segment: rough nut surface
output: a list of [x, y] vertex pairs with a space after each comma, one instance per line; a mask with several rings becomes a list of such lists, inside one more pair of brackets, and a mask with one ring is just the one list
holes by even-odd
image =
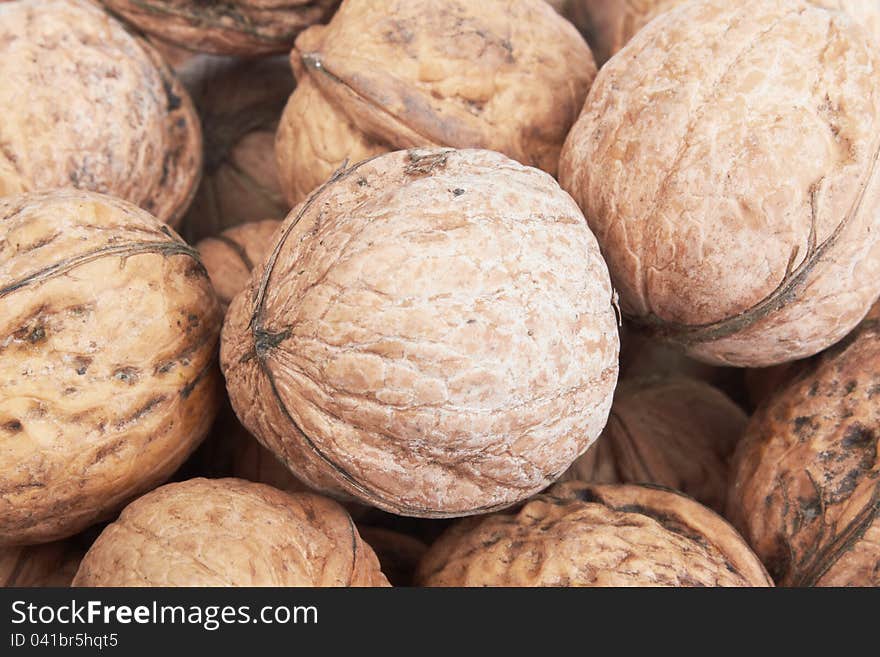
[[287, 100], [294, 88], [294, 80], [286, 57], [251, 60], [201, 55], [184, 65], [179, 75], [191, 94], [200, 115], [204, 137], [204, 171], [202, 181], [184, 221], [182, 235], [191, 243], [216, 235], [233, 226], [267, 217], [284, 217], [291, 210], [281, 191], [274, 152], [275, 135], [279, 119]]
[[267, 257], [273, 245], [273, 237], [282, 223], [273, 219], [242, 224], [224, 231], [218, 235], [202, 240], [197, 247], [212, 284], [222, 305], [227, 307], [234, 296], [244, 289], [250, 280], [252, 269]]
[[72, 585], [82, 586], [388, 586], [375, 554], [359, 535], [352, 520], [341, 506], [326, 498], [308, 493], [288, 494], [265, 485], [236, 479], [198, 479], [163, 486], [130, 504], [113, 524], [107, 527], [83, 559]]
[[722, 392], [704, 382], [678, 377], [672, 378], [652, 378], [623, 381], [616, 389], [608, 423], [596, 443], [568, 469], [561, 479], [600, 483], [641, 483], [654, 484], [681, 491], [720, 513], [724, 510], [728, 486], [728, 467], [730, 458], [747, 422], [747, 415]]
[[290, 213], [277, 235], [273, 253], [229, 309], [223, 331], [221, 361], [233, 405], [242, 423], [312, 488], [351, 495], [395, 514], [434, 517], [479, 513], [522, 500], [553, 482], [589, 445], [605, 425], [617, 374], [618, 337], [610, 282], [595, 241], [576, 205], [548, 175], [489, 151], [437, 149], [391, 153], [346, 169]]
[[0, 587], [66, 587], [70, 585], [85, 551], [68, 540], [26, 547], [10, 547], [0, 548]]
[[419, 585], [432, 586], [773, 586], [759, 561], [732, 527], [715, 513], [679, 493], [652, 487], [625, 485], [601, 485], [572, 482], [555, 486], [550, 494], [537, 496], [515, 513], [499, 513], [458, 522], [432, 545], [419, 567], [416, 578]]
[[579, 120], [567, 138], [560, 164], [560, 181], [581, 205], [600, 243], [627, 316], [662, 336], [687, 346], [691, 355], [719, 364], [764, 366], [808, 356], [838, 341], [860, 321], [880, 292], [880, 170], [880, 49], [845, 14], [815, 7], [799, 0], [702, 1], [689, 3], [654, 20], [600, 71]]
[[734, 458], [728, 516], [742, 531], [779, 584], [791, 586], [880, 586], [880, 405], [880, 308], [876, 308], [853, 335], [809, 365], [782, 391], [762, 405], [752, 419]]
[[89, 192], [62, 190], [0, 199], [0, 490], [0, 545], [45, 542], [70, 535], [112, 513], [133, 497], [163, 482], [186, 458], [210, 429], [221, 393], [215, 353], [220, 325], [219, 307], [197, 253], [158, 220], [127, 202]]
[[252, 56], [289, 51], [298, 33], [309, 25], [326, 21], [340, 0], [225, 0], [221, 2], [198, 0], [101, 0], [107, 7], [141, 30], [169, 42], [194, 50], [217, 54]]
[[111, 194], [130, 201], [172, 225], [177, 225], [187, 208], [198, 183], [201, 165], [201, 139], [198, 118], [188, 95], [157, 52], [148, 43], [129, 34], [120, 23], [84, 0], [22, 0], [0, 3], [0, 121], [0, 196], [63, 187], [71, 187]]
[[355, 162], [375, 154], [404, 148], [440, 146], [497, 150], [518, 161], [555, 174], [561, 145], [578, 115], [596, 71], [590, 50], [575, 29], [541, 0], [391, 0], [346, 0], [328, 26], [314, 26], [298, 37], [291, 59], [300, 86], [292, 95], [280, 123], [276, 146], [282, 187], [291, 205], [299, 202], [346, 161]]

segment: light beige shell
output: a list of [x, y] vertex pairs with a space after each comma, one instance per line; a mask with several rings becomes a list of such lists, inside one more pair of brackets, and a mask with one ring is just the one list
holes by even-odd
[[217, 236], [208, 238], [198, 243], [197, 248], [219, 300], [224, 307], [228, 306], [234, 296], [244, 289], [250, 280], [252, 269], [267, 257], [273, 245], [273, 238], [282, 222], [275, 220], [265, 220], [245, 223], [226, 230]]
[[570, 467], [561, 480], [578, 480], [594, 483], [643, 483], [659, 485], [686, 493], [701, 503], [721, 513], [724, 509], [728, 486], [729, 459], [744, 431], [747, 420], [746, 413], [720, 391], [703, 382], [680, 377], [625, 380], [617, 387], [608, 423], [596, 443]]
[[416, 581], [423, 586], [576, 586], [773, 586], [762, 565], [735, 530], [722, 518], [691, 499], [678, 493], [651, 487], [624, 485], [600, 485], [573, 482], [555, 486], [550, 494], [537, 496], [515, 513], [499, 513], [458, 522], [430, 547], [417, 572]]
[[0, 587], [69, 587], [85, 551], [72, 541], [60, 541], [40, 545], [24, 547], [10, 547], [0, 548]]
[[194, 50], [217, 54], [251, 56], [290, 51], [297, 34], [307, 26], [325, 21], [331, 14], [340, 0], [225, 0], [221, 1], [189, 0], [101, 0], [107, 7], [140, 29], [166, 41]]
[[287, 57], [252, 60], [200, 55], [182, 68], [179, 75], [191, 94], [200, 115], [204, 137], [204, 172], [201, 184], [184, 221], [182, 235], [191, 243], [216, 235], [233, 226], [267, 217], [284, 217], [290, 210], [281, 190], [276, 166], [274, 146], [276, 129], [286, 102], [295, 86]]
[[0, 196], [63, 187], [71, 187], [110, 194], [126, 199], [176, 227], [195, 192], [201, 169], [201, 139], [198, 119], [189, 97], [160, 56], [148, 43], [129, 34], [120, 23], [84, 0], [19, 0], [0, 4], [0, 130]]
[[208, 432], [221, 395], [216, 353], [220, 322], [219, 307], [197, 253], [161, 222], [127, 202], [89, 192], [63, 190], [0, 199], [0, 391], [0, 545], [45, 542], [68, 536], [107, 516], [139, 494], [161, 483], [180, 465]]
[[685, 345], [692, 356], [721, 365], [764, 366], [810, 356], [840, 339], [861, 320], [880, 291], [880, 49], [842, 13], [816, 8], [801, 0], [699, 0], [656, 18], [601, 70], [580, 118], [566, 141], [560, 165], [560, 183], [579, 202], [599, 240], [626, 315], [661, 336]]
[[780, 585], [795, 586], [880, 586], [880, 405], [880, 306], [874, 311], [850, 337], [813, 362], [802, 365], [801, 372], [784, 389], [765, 402], [751, 420], [733, 464], [728, 516], [742, 531]]
[[309, 493], [287, 494], [265, 485], [236, 479], [198, 479], [163, 486], [135, 501], [124, 510], [117, 521], [107, 527], [84, 557], [72, 585], [77, 586], [388, 586], [375, 554], [359, 535], [352, 520], [341, 506], [326, 498]]
[[345, 0], [329, 25], [312, 27], [299, 36], [291, 59], [299, 84], [289, 101], [279, 126], [276, 147], [282, 187], [291, 205], [300, 202], [346, 161], [356, 162], [372, 155], [404, 148], [439, 146], [492, 149], [555, 175], [561, 144], [580, 110], [596, 71], [590, 50], [576, 30], [541, 0], [392, 0]]
[[292, 211], [280, 229], [267, 264], [230, 306], [223, 331], [221, 361], [233, 405], [242, 423], [313, 489], [352, 495], [369, 504], [402, 515], [437, 517], [477, 513], [512, 504], [548, 486], [596, 438], [606, 421], [617, 374], [618, 339], [611, 287], [597, 245], [576, 205], [548, 175], [490, 151], [437, 149], [391, 153], [349, 168]]

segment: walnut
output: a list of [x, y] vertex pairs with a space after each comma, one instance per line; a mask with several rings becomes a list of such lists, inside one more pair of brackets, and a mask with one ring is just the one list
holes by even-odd
[[58, 541], [58, 542], [26, 547], [10, 547], [0, 548], [0, 587], [69, 587], [85, 551], [77, 544], [71, 541]]
[[286, 216], [290, 209], [281, 191], [274, 154], [275, 131], [284, 106], [295, 85], [287, 58], [277, 57], [260, 60], [241, 60], [201, 55], [185, 65], [180, 72], [181, 79], [191, 93], [201, 118], [204, 137], [204, 176], [183, 225], [182, 234], [191, 244], [236, 225], [268, 217], [275, 218]]
[[734, 457], [728, 516], [741, 530], [779, 584], [789, 586], [880, 586], [880, 430], [880, 307], [876, 308], [854, 333], [830, 351], [802, 367], [802, 371], [781, 391], [764, 402], [752, 419]]
[[207, 238], [199, 243], [197, 247], [212, 284], [222, 305], [227, 307], [235, 295], [245, 288], [250, 279], [253, 268], [267, 256], [273, 244], [272, 238], [282, 222], [274, 220], [265, 220], [256, 222], [245, 223], [227, 230], [216, 236]]
[[84, 0], [21, 0], [0, 4], [0, 113], [4, 117], [0, 135], [0, 196], [70, 186], [115, 195], [144, 208], [162, 220], [176, 226], [187, 209], [199, 179], [201, 163], [201, 139], [198, 118], [187, 94], [152, 45], [127, 33], [120, 23]]
[[537, 495], [517, 512], [495, 514], [459, 521], [433, 544], [417, 570], [416, 580], [424, 586], [773, 586], [762, 565], [735, 530], [719, 516], [689, 498], [674, 492], [652, 487], [625, 485], [600, 485], [574, 482], [555, 486], [550, 495]]
[[58, 190], [0, 199], [0, 426], [0, 546], [46, 542], [68, 536], [110, 515], [134, 497], [158, 485], [181, 464], [209, 430], [222, 393], [215, 359], [220, 323], [219, 307], [197, 253], [161, 222], [127, 202], [90, 192]]
[[668, 378], [652, 378], [624, 381], [617, 387], [608, 423], [599, 439], [563, 476], [562, 480], [579, 480], [595, 483], [643, 483], [654, 484], [682, 491], [719, 513], [723, 512], [728, 486], [728, 461], [745, 428], [747, 417], [743, 410], [720, 391], [705, 383], [680, 377]]
[[736, 3], [702, 0], [659, 16], [633, 38], [628, 47], [601, 69], [580, 118], [566, 141], [560, 164], [560, 181], [579, 203], [597, 235], [619, 294], [623, 313], [648, 330], [687, 347], [691, 355], [715, 364], [765, 366], [809, 356], [839, 340], [859, 322], [880, 292], [880, 80], [880, 52], [844, 14], [814, 7], [801, 0], [748, 0]]
[[272, 255], [228, 308], [220, 355], [232, 403], [242, 423], [313, 489], [348, 495], [393, 513], [433, 518], [486, 512], [521, 500], [549, 485], [590, 445], [605, 424], [617, 375], [618, 338], [610, 283], [595, 240], [576, 206], [548, 175], [489, 151], [437, 149], [394, 152], [342, 171], [290, 214], [278, 232]]
[[358, 529], [362, 537], [371, 547], [377, 555], [382, 571], [393, 586], [413, 586], [413, 574], [428, 548], [421, 540], [403, 533], [379, 527], [372, 527], [359, 525]]
[[207, 2], [203, 0], [100, 0], [110, 9], [141, 30], [166, 41], [189, 49], [217, 54], [253, 56], [290, 51], [297, 34], [309, 25], [325, 21], [339, 4], [339, 0], [225, 0], [221, 2]]
[[328, 26], [313, 26], [298, 37], [291, 60], [299, 84], [285, 110], [278, 131], [276, 147], [281, 185], [291, 205], [299, 202], [343, 164], [401, 148], [440, 146], [492, 149], [555, 175], [560, 148], [584, 101], [596, 70], [589, 48], [574, 28], [541, 0], [484, 1], [449, 0], [346, 0]]
[[341, 506], [326, 498], [308, 493], [289, 494], [261, 484], [235, 479], [198, 479], [166, 485], [136, 500], [123, 511], [117, 521], [107, 527], [83, 559], [72, 585], [78, 586], [388, 586], [374, 553], [359, 535], [351, 519]]

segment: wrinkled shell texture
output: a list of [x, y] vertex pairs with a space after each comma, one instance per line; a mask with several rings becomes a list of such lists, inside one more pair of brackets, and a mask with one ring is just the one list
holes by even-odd
[[230, 303], [233, 297], [246, 287], [250, 280], [252, 271], [269, 253], [274, 243], [273, 238], [282, 222], [273, 219], [242, 224], [200, 242], [197, 247], [219, 300], [224, 307]]
[[659, 485], [686, 493], [701, 503], [719, 512], [723, 512], [728, 488], [728, 467], [730, 458], [747, 422], [747, 415], [722, 392], [703, 382], [681, 378], [627, 380], [618, 385], [607, 425], [597, 441], [564, 475], [563, 479], [599, 483], [645, 483]]
[[276, 146], [282, 187], [291, 205], [299, 202], [346, 161], [355, 162], [375, 154], [411, 147], [447, 146], [458, 148], [484, 148], [499, 151], [518, 161], [555, 174], [561, 145], [580, 111], [596, 70], [590, 50], [575, 29], [541, 0], [484, 1], [449, 0], [346, 0], [328, 26], [316, 26], [301, 34], [291, 58], [299, 84], [282, 116]]
[[549, 175], [488, 151], [435, 150], [394, 152], [349, 168], [292, 211], [278, 233], [272, 256], [229, 308], [223, 332], [221, 362], [233, 406], [245, 426], [314, 489], [349, 494], [396, 514], [433, 517], [471, 514], [515, 503], [549, 485], [587, 448], [605, 425], [617, 374], [618, 339], [608, 272], [581, 212]]
[[733, 466], [728, 516], [743, 532], [779, 584], [799, 586], [880, 586], [880, 461], [878, 457], [880, 417], [880, 312], [874, 312], [853, 336], [827, 354], [761, 408], [751, 420], [745, 437], [737, 451]]
[[535, 497], [516, 513], [501, 513], [460, 521], [432, 545], [417, 571], [417, 583], [432, 586], [773, 586], [761, 564], [733, 528], [721, 517], [677, 492], [639, 486], [592, 485], [578, 482], [556, 486], [550, 494]]
[[114, 523], [108, 526], [85, 556], [72, 584], [79, 586], [388, 586], [372, 548], [363, 542], [347, 512], [335, 502], [311, 493], [288, 494], [264, 485], [236, 479], [193, 479], [164, 486], [131, 503]]
[[0, 4], [0, 116], [0, 196], [61, 187], [71, 187], [110, 194], [130, 201], [172, 225], [178, 225], [196, 189], [201, 169], [201, 139], [198, 119], [188, 95], [152, 47], [126, 32], [122, 25], [97, 8], [82, 0], [22, 0]]
[[687, 346], [691, 355], [718, 364], [764, 366], [811, 355], [839, 340], [861, 320], [880, 290], [880, 171], [880, 52], [865, 32], [842, 13], [820, 9], [798, 0], [730, 2], [711, 0], [689, 3], [654, 20], [600, 71], [580, 118], [566, 141], [560, 165], [560, 181], [581, 205], [601, 245], [626, 315], [662, 336]]
[[324, 21], [331, 15], [339, 0], [225, 0], [221, 2], [206, 2], [202, 0], [102, 0], [106, 6], [141, 30], [169, 42], [197, 51], [219, 54], [251, 56], [289, 51], [298, 33], [310, 25]]
[[265, 218], [282, 218], [291, 210], [280, 188], [274, 150], [275, 135], [280, 115], [295, 85], [287, 57], [249, 60], [202, 55], [189, 62], [180, 72], [180, 76], [193, 98], [201, 119], [204, 138], [204, 170], [201, 185], [185, 218], [182, 234], [191, 244], [236, 225]]
[[0, 548], [0, 587], [69, 587], [84, 553], [77, 546], [63, 541], [27, 547], [14, 547]]
[[219, 307], [197, 253], [159, 221], [128, 203], [89, 192], [63, 190], [0, 199], [0, 391], [0, 545], [44, 542], [68, 536], [112, 513], [133, 497], [163, 482], [185, 459], [209, 430], [221, 393], [215, 353], [220, 325]]

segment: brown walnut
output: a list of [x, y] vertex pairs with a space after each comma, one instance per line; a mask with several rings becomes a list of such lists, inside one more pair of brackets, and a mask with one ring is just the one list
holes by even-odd
[[24, 547], [10, 547], [0, 548], [0, 587], [66, 587], [70, 585], [85, 551], [73, 541], [59, 541], [40, 545]]

